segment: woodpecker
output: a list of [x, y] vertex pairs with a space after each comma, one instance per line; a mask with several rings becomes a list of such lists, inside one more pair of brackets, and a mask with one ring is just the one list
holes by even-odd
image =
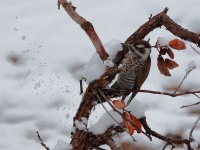
[[[151, 46], [149, 43], [149, 42], [142, 40], [137, 40], [132, 44], [128, 44], [122, 43], [122, 47], [128, 49], [128, 52], [122, 62], [121, 66], [122, 70], [118, 75], [117, 79], [111, 87], [111, 89], [122, 90], [136, 90], [140, 89], [140, 88], [146, 79], [149, 73], [151, 64], [151, 60], [150, 56], [151, 50]], [[122, 98], [123, 101], [131, 92], [121, 92]], [[132, 92], [132, 94], [128, 101], [127, 102], [127, 106], [135, 96], [137, 94], [136, 92]]]

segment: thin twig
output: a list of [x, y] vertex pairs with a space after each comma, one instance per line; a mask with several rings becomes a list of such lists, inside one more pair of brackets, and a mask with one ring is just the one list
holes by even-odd
[[186, 73], [181, 82], [174, 92], [173, 94], [177, 94], [176, 93], [180, 87], [183, 83], [186, 78], [193, 69], [194, 71], [194, 68], [190, 69], [186, 72]]
[[50, 148], [46, 146], [46, 145], [43, 141], [38, 131], [36, 131], [36, 133], [41, 145], [47, 150], [50, 150]]
[[200, 101], [192, 104], [186, 105], [181, 106], [180, 108], [184, 108], [193, 106], [198, 105], [200, 104]]
[[171, 144], [171, 150], [172, 150], [176, 147], [172, 144], [173, 143], [167, 142], [162, 149], [163, 150], [165, 150], [169, 144], [170, 146]]
[[173, 145], [175, 144], [171, 143], [172, 148], [170, 149], [172, 150], [176, 147]]
[[195, 95], [199, 100], [200, 98], [200, 96], [199, 96], [195, 93], [192, 94]]
[[169, 144], [168, 142], [167, 142], [162, 149], [163, 150], [165, 150]]
[[80, 96], [83, 92], [83, 84], [82, 79], [79, 80], [80, 84]]
[[59, 0], [58, 0], [57, 4], [59, 10], [60, 9], [60, 5], [61, 5], [59, 1]]
[[193, 134], [194, 129], [196, 128], [197, 124], [200, 120], [200, 115], [195, 122], [189, 134], [189, 138], [191, 141], [195, 141], [195, 139], [194, 139], [192, 134]]
[[192, 49], [193, 50], [198, 54], [200, 55], [200, 52], [195, 49], [191, 44], [190, 46]]
[[148, 19], [150, 20], [151, 19], [153, 15], [151, 13]]
[[118, 93], [123, 92], [134, 92], [132, 93], [136, 92], [147, 93], [156, 94], [169, 96], [174, 97], [185, 95], [192, 94], [200, 93], [200, 90], [196, 91], [187, 91], [179, 93], [175, 94], [177, 93], [174, 94], [174, 93], [159, 91], [149, 90], [141, 90], [143, 89], [137, 90], [124, 90], [110, 89], [105, 89], [105, 91], [116, 92], [120, 92]]

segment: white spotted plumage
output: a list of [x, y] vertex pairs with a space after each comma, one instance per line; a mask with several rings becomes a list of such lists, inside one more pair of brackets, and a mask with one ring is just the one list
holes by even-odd
[[[123, 60], [122, 63], [121, 68], [122, 66], [122, 70], [119, 74], [116, 81], [111, 87], [111, 89], [128, 90], [132, 90], [135, 86], [137, 81], [136, 80], [138, 77], [139, 72], [143, 69], [146, 61], [149, 56], [151, 51], [151, 47], [149, 43], [145, 41], [141, 40], [137, 42], [130, 45], [124, 44], [122, 45], [130, 50], [129, 51]], [[131, 92], [126, 92], [122, 94], [124, 98]]]

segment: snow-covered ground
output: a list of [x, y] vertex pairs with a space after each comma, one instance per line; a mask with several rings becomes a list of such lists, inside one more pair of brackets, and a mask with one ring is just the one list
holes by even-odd
[[[70, 132], [72, 124], [72, 119], [81, 100], [79, 93], [79, 83], [78, 81], [79, 73], [95, 50], [89, 39], [81, 28], [72, 21], [63, 9], [57, 10], [57, 0], [36, 0], [32, 1], [22, 0], [0, 0], [0, 20], [1, 24], [0, 29], [0, 149], [7, 150], [42, 150], [44, 149], [38, 142], [35, 131], [39, 131], [41, 136], [47, 145], [52, 149], [56, 144], [58, 139], [69, 142]], [[78, 12], [93, 24], [103, 43], [107, 43], [114, 39], [121, 41], [125, 41], [138, 27], [148, 20], [150, 13], [154, 15], [160, 12], [167, 6], [169, 9], [168, 15], [184, 27], [196, 32], [200, 32], [199, 25], [200, 27], [200, 2], [197, 0], [191, 0], [173, 1], [169, 0], [161, 1], [134, 0], [114, 1], [103, 0], [99, 1], [95, 0], [76, 0], [72, 2], [77, 8]], [[179, 109], [184, 104], [188, 104], [199, 101], [195, 96], [189, 96], [174, 98], [164, 96], [140, 93], [135, 98], [145, 105], [147, 109], [146, 114], [148, 122], [152, 128], [161, 133], [166, 134], [178, 134], [187, 137], [192, 125], [198, 116], [200, 104], [192, 108]], [[185, 73], [189, 61], [195, 60], [197, 67], [194, 71], [192, 71], [182, 86], [183, 89], [200, 89], [200, 82], [199, 78], [200, 70], [200, 56], [189, 47], [190, 43], [187, 43], [187, 51], [175, 51], [175, 60], [180, 66], [172, 71], [172, 77], [165, 77], [160, 74], [156, 65], [157, 51], [152, 51], [151, 56], [153, 61], [151, 71], [149, 76], [142, 88], [154, 90], [165, 90], [173, 86], [179, 85]], [[146, 38], [150, 37], [152, 46], [159, 36], [171, 39], [176, 38], [162, 27], [149, 34]], [[139, 134], [136, 139], [144, 144], [152, 145], [152, 149], [160, 149], [165, 144], [158, 140], [150, 142]], [[100, 115], [103, 110], [100, 105], [93, 115], [89, 123], [94, 124]], [[200, 128], [196, 129], [194, 135], [199, 141]]]

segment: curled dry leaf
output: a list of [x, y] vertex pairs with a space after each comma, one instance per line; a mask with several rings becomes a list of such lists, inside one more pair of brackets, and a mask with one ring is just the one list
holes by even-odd
[[[123, 115], [124, 115], [123, 122], [128, 131], [130, 135], [134, 135], [133, 134], [135, 130], [135, 127], [131, 126], [133, 125], [127, 120], [131, 120], [131, 117], [129, 113], [128, 112], [124, 112]], [[126, 119], [125, 120], [125, 118], [126, 118]]]
[[131, 114], [130, 113], [131, 119], [131, 121], [139, 128], [136, 128], [137, 132], [140, 133], [141, 133], [142, 127], [141, 123], [140, 122], [136, 117]]
[[170, 74], [166, 64], [163, 58], [164, 57], [158, 56], [157, 61], [157, 65], [160, 72], [162, 74], [166, 76], [171, 76], [171, 74]]
[[161, 47], [160, 48], [160, 53], [161, 55], [165, 55], [167, 53], [170, 58], [173, 59], [174, 59], [174, 54], [170, 48], [168, 47], [170, 46], [163, 46]]
[[175, 39], [171, 41], [170, 40], [169, 45], [170, 47], [175, 49], [178, 50], [182, 50], [186, 49], [186, 46], [184, 42], [177, 39]]
[[123, 115], [125, 119], [126, 117], [125, 121], [129, 122], [126, 120], [127, 118], [128, 120], [131, 119], [131, 117], [129, 113], [127, 112], [123, 112]]
[[166, 46], [162, 46], [161, 48], [160, 46], [160, 53], [161, 55], [165, 55], [167, 52], [168, 48]]
[[170, 48], [168, 48], [167, 52], [168, 56], [172, 59], [174, 59], [174, 54]]
[[175, 61], [169, 59], [165, 59], [165, 63], [167, 67], [167, 68], [172, 69], [173, 69], [179, 66]]
[[112, 102], [115, 107], [119, 109], [124, 109], [126, 105], [124, 101], [118, 100], [113, 100]]

